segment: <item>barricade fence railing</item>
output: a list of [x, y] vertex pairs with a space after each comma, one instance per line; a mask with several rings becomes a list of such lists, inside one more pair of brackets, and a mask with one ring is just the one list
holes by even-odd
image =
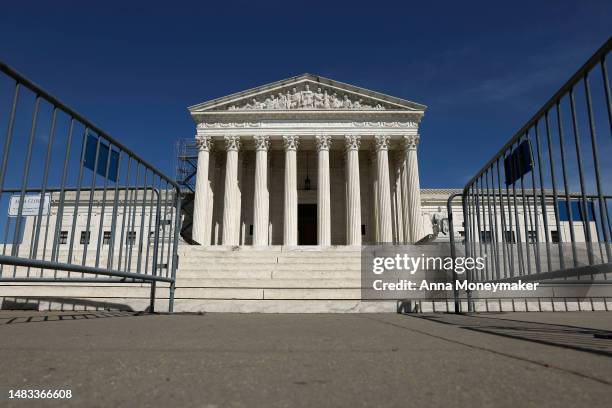
[[178, 260], [177, 253], [181, 198], [178, 184], [85, 118], [5, 64], [0, 62], [0, 129], [5, 129], [0, 148], [0, 211], [7, 215], [0, 217], [0, 282], [137, 282], [151, 284], [151, 311], [154, 310], [156, 282], [166, 282], [170, 288], [169, 311], [173, 306], [174, 285]]
[[[606, 59], [612, 48], [612, 38], [608, 40], [504, 146], [466, 185], [461, 196], [463, 211], [464, 249], [466, 256], [484, 258], [485, 269], [471, 271], [466, 278], [473, 281], [503, 281], [556, 279], [554, 281], [604, 281], [612, 278], [611, 228], [612, 190], [612, 120], [611, 98]], [[457, 237], [453, 237], [455, 252], [459, 249]], [[449, 208], [452, 200], [459, 197], [450, 197]]]

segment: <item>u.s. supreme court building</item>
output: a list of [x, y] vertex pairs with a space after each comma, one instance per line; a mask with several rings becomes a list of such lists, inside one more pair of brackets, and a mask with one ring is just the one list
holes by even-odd
[[363, 242], [414, 243], [423, 237], [418, 166], [419, 123], [427, 106], [310, 74], [305, 74], [192, 106], [189, 110], [197, 125], [198, 162], [192, 231], [193, 239], [201, 245], [287, 245], [359, 245]]

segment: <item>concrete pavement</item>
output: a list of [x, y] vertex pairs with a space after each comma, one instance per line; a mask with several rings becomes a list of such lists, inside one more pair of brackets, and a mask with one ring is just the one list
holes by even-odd
[[[592, 334], [612, 331], [612, 314], [604, 312], [582, 313], [537, 313], [481, 314], [475, 316], [370, 314], [366, 315], [276, 315], [216, 314], [194, 315], [136, 315], [132, 313], [74, 312], [49, 313], [1, 311], [0, 316], [1, 406], [108, 406], [119, 407], [152, 406], [226, 407], [419, 406], [561, 407], [574, 406], [595, 407], [608, 406], [612, 395], [612, 340], [596, 340]], [[43, 401], [8, 400], [6, 394], [9, 389], [71, 389], [73, 397], [69, 400]]]

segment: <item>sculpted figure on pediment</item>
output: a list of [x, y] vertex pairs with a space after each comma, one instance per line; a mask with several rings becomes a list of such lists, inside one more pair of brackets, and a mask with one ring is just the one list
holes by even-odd
[[349, 95], [344, 95], [344, 99], [342, 103], [342, 107], [349, 109], [353, 106], [351, 101], [348, 96]]
[[265, 109], [274, 109], [274, 100], [273, 96], [265, 99], [264, 105]]
[[287, 100], [287, 98], [283, 93], [279, 93], [278, 96], [277, 100], [278, 102], [278, 109], [288, 109]]
[[337, 96], [336, 92], [334, 92], [331, 97], [332, 101], [332, 107], [336, 109], [342, 108], [343, 106], [342, 100]]
[[301, 93], [298, 93], [295, 87], [294, 87], [292, 91], [290, 108], [295, 109], [299, 108], [301, 105]]
[[321, 90], [321, 88], [318, 88], [316, 93], [314, 95], [314, 107], [318, 109], [321, 109], [325, 107], [324, 104], [324, 95]]
[[247, 109], [260, 109], [262, 104], [259, 102], [254, 98], [253, 98], [251, 103], [249, 105], [247, 102]]
[[323, 106], [325, 109], [329, 109], [332, 107], [330, 97], [328, 94], [327, 90], [324, 91], [323, 100]]
[[302, 98], [301, 103], [302, 101], [301, 107], [308, 108], [313, 108], [314, 106], [314, 95], [312, 91], [310, 89], [308, 84], [306, 84], [305, 89], [302, 93]]

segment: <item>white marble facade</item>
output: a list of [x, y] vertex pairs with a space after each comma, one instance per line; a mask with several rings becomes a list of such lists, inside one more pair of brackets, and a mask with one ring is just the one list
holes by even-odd
[[426, 106], [313, 75], [305, 74], [193, 106], [188, 109], [197, 125], [196, 141], [199, 148], [193, 223], [193, 239], [202, 245], [322, 245], [359, 245], [366, 242], [414, 243], [424, 237], [418, 167], [419, 124]]

